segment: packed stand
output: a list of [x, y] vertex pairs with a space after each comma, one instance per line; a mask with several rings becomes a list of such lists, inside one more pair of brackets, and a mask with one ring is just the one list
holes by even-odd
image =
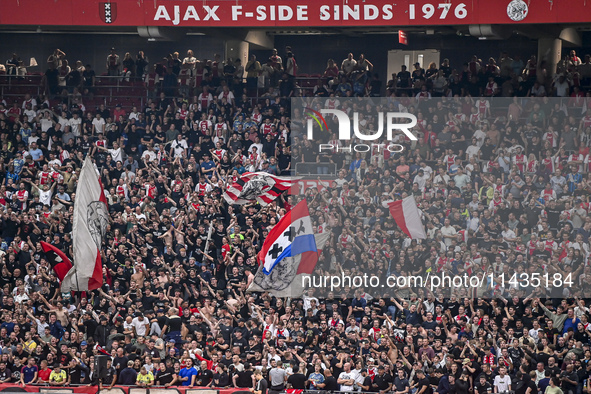
[[[313, 142], [304, 138], [304, 108], [291, 108], [289, 99], [297, 89], [297, 67], [293, 53], [284, 60], [274, 51], [266, 62], [269, 86], [265, 98], [253, 104], [247, 90], [258, 89], [266, 69], [254, 57], [244, 68], [247, 82], [243, 85], [239, 64], [197, 61], [190, 50], [182, 61], [177, 53], [151, 68], [145, 55], [120, 59], [113, 48], [106, 61], [107, 74], [124, 79], [143, 75], [153, 97], [144, 108], [125, 109], [117, 105], [86, 108], [83, 101], [93, 94], [94, 75], [84, 66], [80, 83], [62, 88], [58, 70], [68, 66], [63, 52], [55, 51], [44, 77], [48, 98], [27, 96], [21, 101], [0, 107], [2, 300], [0, 383], [64, 385], [224, 387], [251, 389], [257, 394], [288, 389], [436, 394], [501, 393], [586, 393], [591, 359], [588, 309], [591, 274], [588, 262], [591, 225], [589, 187], [591, 118], [580, 85], [568, 86], [568, 99], [534, 101], [523, 97], [540, 95], [542, 84], [530, 78], [535, 66], [491, 66], [474, 59], [458, 74], [446, 62], [416, 78], [404, 70], [386, 87], [393, 97], [365, 110], [360, 129], [375, 130], [379, 110], [405, 110], [417, 114], [416, 141], [395, 140], [406, 148], [398, 154], [383, 150], [350, 154], [344, 149], [318, 153], [318, 142], [340, 144], [334, 135], [319, 134]], [[469, 275], [495, 274], [475, 295], [468, 289], [401, 288], [378, 292], [373, 289], [346, 289], [319, 300], [312, 289], [299, 299], [284, 299], [245, 291], [257, 266], [256, 255], [270, 229], [297, 201], [298, 196], [287, 196], [264, 208], [256, 204], [229, 207], [221, 196], [226, 186], [247, 170], [289, 176], [297, 163], [335, 163], [339, 174], [323, 188], [305, 191], [316, 231], [333, 231], [318, 265], [318, 272], [371, 272], [399, 276], [444, 272]], [[44, 239], [71, 256], [72, 207], [81, 163], [89, 154], [94, 160], [107, 194], [112, 221], [103, 253], [104, 287], [84, 294], [62, 293], [39, 243]], [[373, 89], [355, 91], [355, 83], [364, 76], [371, 81], [372, 63], [349, 55], [340, 67], [331, 62], [306, 106], [352, 110], [342, 97], [374, 95]], [[413, 194], [423, 211], [427, 240], [409, 240], [395, 225], [383, 203]], [[572, 285], [546, 287], [509, 279], [514, 273], [571, 274]], [[533, 82], [530, 88], [513, 90], [505, 107], [489, 100], [517, 77], [518, 85]], [[109, 353], [108, 372], [99, 380], [93, 358]], [[182, 73], [196, 79], [203, 72], [199, 93], [183, 86]], [[589, 60], [564, 67], [570, 82]], [[492, 94], [479, 84], [492, 79]], [[505, 273], [505, 288], [495, 278]], [[327, 116], [331, 131], [336, 124]]]

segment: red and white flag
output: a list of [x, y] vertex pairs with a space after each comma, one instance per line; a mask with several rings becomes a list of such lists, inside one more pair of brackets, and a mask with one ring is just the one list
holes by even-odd
[[75, 291], [85, 291], [97, 289], [103, 284], [102, 262], [100, 252], [109, 222], [109, 218], [107, 202], [103, 189], [91, 159], [87, 157], [83, 165], [78, 182], [74, 206], [73, 223], [73, 266], [64, 278], [61, 287], [62, 292]]
[[62, 281], [72, 267], [72, 264], [69, 258], [60, 250], [53, 245], [42, 241], [40, 243], [43, 251], [44, 251], [47, 259], [60, 281]]
[[232, 184], [224, 194], [224, 197], [228, 204], [243, 204], [254, 201], [258, 201], [263, 206], [270, 204], [274, 200], [282, 193], [292, 186], [293, 178], [281, 177], [262, 172], [250, 173], [245, 173]]
[[426, 234], [414, 196], [410, 196], [401, 200], [395, 201], [388, 204], [389, 210], [396, 223], [404, 233], [413, 239], [426, 239]]

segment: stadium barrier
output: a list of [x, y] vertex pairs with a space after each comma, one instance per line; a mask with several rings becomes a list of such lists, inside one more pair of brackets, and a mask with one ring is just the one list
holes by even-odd
[[[184, 387], [171, 387], [157, 386], [149, 388], [144, 388], [133, 386], [116, 386], [110, 390], [106, 389], [100, 390], [101, 394], [169, 394], [174, 391], [178, 394], [233, 394], [237, 392], [249, 391], [243, 388], [219, 388], [196, 387], [192, 388]], [[97, 394], [99, 391], [99, 386], [73, 386], [61, 387], [42, 385], [27, 385], [23, 388], [22, 386], [8, 383], [0, 384], [0, 391], [4, 394], [29, 392], [30, 393], [61, 394]]]

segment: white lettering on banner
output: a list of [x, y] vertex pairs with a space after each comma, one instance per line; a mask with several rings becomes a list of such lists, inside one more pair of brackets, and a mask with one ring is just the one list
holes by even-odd
[[[435, 5], [429, 3], [425, 3], [421, 8], [422, 14], [422, 18], [427, 20], [435, 15]], [[441, 10], [439, 14], [439, 19], [444, 20], [447, 18], [448, 14], [452, 7], [452, 4], [448, 3], [437, 3], [437, 9]], [[454, 17], [458, 19], [464, 19], [467, 15], [466, 4], [461, 3], [454, 7]], [[415, 4], [409, 4], [408, 14], [410, 20], [416, 19], [415, 10]]]
[[204, 19], [205, 20], [207, 20], [212, 19], [216, 21], [220, 21], [219, 17], [216, 14], [216, 12], [219, 8], [219, 6], [209, 7], [211, 6], [204, 5], [203, 7], [207, 14]]
[[279, 13], [278, 11], [279, 16], [278, 20], [291, 20], [291, 19], [293, 16], [293, 12], [291, 8], [292, 7], [284, 6], [280, 6], [278, 7]]
[[[174, 18], [172, 20], [166, 6], [160, 5], [157, 9], [154, 19], [155, 21], [162, 20], [172, 21], [173, 25], [179, 25], [181, 21], [181, 17], [180, 6], [176, 5], [173, 6], [173, 14]], [[211, 7], [206, 5], [202, 5], [204, 13], [205, 11], [204, 21], [211, 20], [220, 21], [220, 19], [216, 13], [220, 6], [215, 6]], [[197, 11], [193, 5], [189, 5], [185, 11], [183, 15], [182, 21], [186, 21], [191, 20], [200, 21], [199, 15]]]
[[[362, 20], [366, 21], [371, 20], [376, 20], [380, 15], [380, 10], [376, 5], [366, 4], [363, 7], [363, 11], [362, 15], [359, 5], [352, 6], [344, 5], [343, 8], [343, 20], [353, 20], [357, 21]], [[331, 6], [327, 5], [322, 5], [320, 8], [320, 20], [323, 21], [334, 20], [336, 21], [340, 20], [340, 5], [333, 5], [334, 17], [331, 19]], [[393, 4], [384, 4], [381, 10], [382, 20], [391, 20], [393, 17]]]
[[161, 5], [160, 5], [157, 10], [156, 14], [154, 18], [155, 21], [162, 19], [170, 21], [170, 17], [165, 6]]
[[374, 20], [378, 18], [379, 12], [378, 8], [374, 5], [367, 4], [365, 5], [364, 6], [364, 10], [365, 20]]
[[322, 21], [326, 21], [330, 19], [329, 6], [325, 5], [324, 5], [320, 7], [320, 20]]
[[[268, 6], [260, 5], [256, 7], [257, 21], [264, 21], [268, 20], [273, 21], [277, 20], [280, 21], [291, 21], [294, 16], [294, 11], [292, 7], [284, 5], [274, 6]], [[298, 5], [295, 12], [296, 20], [301, 21], [308, 21], [308, 5]]]
[[[225, 3], [213, 6], [204, 5], [200, 6], [180, 4], [172, 5], [158, 5], [153, 20], [158, 21], [168, 21], [175, 25], [180, 25], [184, 22], [212, 21], [225, 23], [255, 20], [261, 22], [288, 22], [292, 21], [303, 22], [310, 22], [310, 15], [318, 15], [313, 17], [312, 21], [333, 22], [341, 21], [345, 22], [390, 21], [394, 19], [395, 11], [399, 17], [412, 21], [416, 19], [426, 21], [435, 18], [444, 21], [454, 19], [464, 19], [469, 15], [465, 4], [441, 3], [409, 4], [407, 10], [395, 3], [383, 4], [324, 4], [314, 5], [306, 4], [288, 5], [260, 4], [251, 5], [251, 2], [245, 2], [241, 5], [237, 4], [229, 5]], [[218, 10], [222, 18], [231, 13], [231, 20], [222, 20], [218, 14]]]
[[175, 5], [174, 8], [174, 18], [172, 22], [174, 25], [178, 25], [180, 22], [180, 15], [179, 6]]
[[200, 20], [196, 10], [194, 6], [190, 5], [191, 6], [188, 6], [184, 16], [183, 19], [184, 20], [194, 19], [194, 20], [198, 21]]
[[242, 6], [237, 5], [233, 5], [235, 6], [232, 6], [232, 19], [233, 21], [237, 21], [238, 20], [238, 16], [242, 15]]
[[360, 16], [359, 5], [355, 5], [352, 9], [349, 5], [344, 5], [343, 8], [343, 20], [349, 20], [350, 16], [353, 20], [360, 20]]
[[308, 10], [308, 6], [304, 5], [299, 5], [301, 6], [297, 6], [297, 20], [300, 21], [308, 20], [308, 13], [307, 15]]

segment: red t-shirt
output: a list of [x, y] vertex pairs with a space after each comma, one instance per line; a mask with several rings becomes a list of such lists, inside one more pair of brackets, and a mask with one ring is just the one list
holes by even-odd
[[43, 381], [48, 381], [52, 370], [48, 368], [45, 370], [40, 369], [38, 372], [38, 378]]

